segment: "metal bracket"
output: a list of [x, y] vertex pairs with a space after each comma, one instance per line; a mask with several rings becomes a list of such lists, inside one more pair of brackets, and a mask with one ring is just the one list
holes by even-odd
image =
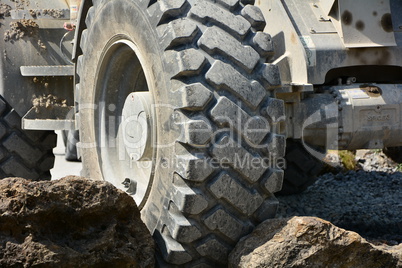
[[[394, 31], [392, 24], [392, 20], [390, 0], [356, 0], [352, 1], [344, 0], [338, 0], [338, 6], [333, 15], [332, 21], [347, 48], [373, 47], [396, 46]], [[398, 12], [398, 10], [392, 10], [392, 14]]]
[[22, 119], [22, 128], [32, 130], [74, 130], [75, 128], [74, 106], [52, 106], [51, 108], [41, 107], [33, 107], [26, 113]]
[[56, 65], [52, 66], [21, 66], [20, 69], [22, 76], [74, 76], [74, 74], [75, 70], [73, 65]]

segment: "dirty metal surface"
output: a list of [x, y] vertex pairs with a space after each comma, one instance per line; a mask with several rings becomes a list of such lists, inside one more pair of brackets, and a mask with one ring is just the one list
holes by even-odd
[[[352, 1], [346, 0], [338, 0], [338, 7], [339, 13], [337, 14], [335, 26], [339, 29], [339, 33], [343, 39], [345, 46], [349, 48], [360, 47], [373, 47], [396, 46], [391, 12], [390, 0], [356, 0]], [[398, 10], [391, 10], [397, 14]]]
[[21, 66], [20, 68], [22, 76], [74, 76], [74, 66], [72, 65], [53, 65], [51, 66]]
[[75, 128], [74, 107], [72, 106], [62, 107], [64, 106], [52, 106], [51, 108], [41, 107], [34, 107], [29, 110], [22, 120], [22, 125], [23, 129], [36, 130], [72, 130]]
[[12, 20], [13, 19], [50, 19], [69, 20], [70, 18], [70, 10], [68, 9], [34, 9], [24, 10], [19, 9], [15, 10], [11, 10], [10, 12]]

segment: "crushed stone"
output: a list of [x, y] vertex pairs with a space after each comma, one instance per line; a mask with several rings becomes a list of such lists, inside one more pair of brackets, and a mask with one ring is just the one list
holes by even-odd
[[343, 171], [336, 173], [326, 173], [319, 177], [315, 184], [311, 185], [304, 193], [287, 196], [278, 196], [279, 204], [277, 217], [282, 218], [294, 216], [315, 216], [325, 219], [342, 228], [354, 231], [369, 240], [392, 245], [402, 243], [402, 173], [397, 170], [397, 165], [380, 152], [371, 150], [357, 155], [359, 170]]

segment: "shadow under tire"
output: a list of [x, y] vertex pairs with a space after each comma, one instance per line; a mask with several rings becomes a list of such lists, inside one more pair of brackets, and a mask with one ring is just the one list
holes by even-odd
[[402, 163], [402, 147], [387, 147], [383, 149], [383, 153], [392, 160], [396, 163]]
[[286, 147], [286, 153], [285, 157], [286, 161], [286, 166], [282, 190], [278, 192], [278, 195], [288, 195], [300, 193], [306, 190], [308, 186], [312, 185], [317, 179], [317, 177], [325, 167], [324, 163], [313, 156], [306, 150], [301, 142], [296, 140], [288, 139]]

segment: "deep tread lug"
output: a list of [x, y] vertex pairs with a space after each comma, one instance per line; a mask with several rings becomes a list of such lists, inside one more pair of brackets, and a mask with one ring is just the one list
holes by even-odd
[[167, 52], [168, 61], [172, 63], [167, 69], [166, 71], [169, 72], [172, 77], [177, 79], [177, 78], [196, 75], [200, 74], [202, 67], [205, 65], [206, 61], [205, 57], [198, 51], [194, 49], [190, 49], [178, 52], [171, 51]]
[[42, 147], [45, 149], [50, 150], [50, 151], [57, 146], [57, 134], [53, 132], [49, 132], [51, 133], [46, 133], [44, 138], [40, 141], [42, 143]]
[[88, 36], [88, 30], [86, 29], [82, 31], [80, 45], [81, 49], [85, 48], [86, 46], [86, 44]]
[[1, 99], [0, 100], [0, 114], [3, 114], [7, 108], [7, 105], [5, 101]]
[[274, 49], [271, 35], [268, 34], [264, 32], [257, 32], [253, 38], [253, 41], [254, 47], [262, 56], [267, 57], [273, 56], [274, 52]]
[[191, 189], [192, 188], [184, 187], [174, 187], [173, 194], [173, 201], [180, 211], [184, 213], [189, 214], [198, 215], [208, 207], [208, 203], [204, 197], [200, 194], [198, 194]]
[[268, 142], [268, 143], [263, 151], [266, 155], [276, 158], [280, 158], [285, 156], [286, 150], [286, 141], [284, 136], [283, 135], [271, 134], [271, 136]]
[[260, 59], [259, 55], [253, 48], [249, 46], [245, 46], [238, 42], [234, 37], [217, 27], [214, 26], [207, 29], [198, 42], [199, 46], [212, 54], [216, 53], [226, 55], [242, 67], [250, 71], [254, 69]]
[[183, 216], [177, 214], [169, 213], [169, 220], [167, 220], [167, 228], [168, 228], [171, 235], [174, 239], [181, 243], [190, 243], [195, 240], [196, 240], [202, 236], [202, 235], [198, 228], [190, 222]]
[[[266, 166], [261, 164], [264, 160], [259, 156], [254, 156], [249, 153], [246, 149], [240, 146], [232, 139], [227, 135], [225, 135], [217, 142], [212, 151], [213, 155], [218, 159], [227, 159], [232, 168], [239, 172], [241, 174], [245, 176], [250, 183], [253, 183], [259, 180], [259, 179], [266, 170], [267, 168]], [[260, 163], [252, 168], [250, 167], [251, 163]]]
[[265, 96], [266, 94], [264, 87], [259, 83], [255, 81], [250, 82], [247, 78], [237, 71], [231, 66], [227, 64], [217, 60], [206, 74], [207, 81], [221, 90], [227, 90], [240, 98], [253, 108], [259, 105]]
[[52, 149], [56, 146], [57, 136], [53, 131], [29, 131], [21, 129], [21, 118], [14, 109], [8, 105], [6, 101], [0, 96], [0, 162], [0, 178], [16, 176], [32, 180], [50, 180], [50, 170], [54, 164], [54, 156]]
[[276, 213], [279, 202], [276, 198], [272, 196], [272, 197], [265, 200], [257, 211], [255, 215], [255, 216], [259, 221], [263, 221], [270, 218], [274, 218]]
[[0, 161], [3, 161], [8, 155], [7, 150], [6, 150], [2, 148], [0, 148]]
[[240, 210], [244, 214], [250, 216], [259, 207], [263, 201], [263, 199], [258, 193], [254, 193], [249, 191], [243, 186], [237, 182], [226, 173], [224, 173], [210, 186], [211, 192], [218, 198], [223, 198], [235, 207]]
[[204, 220], [205, 225], [211, 230], [214, 231], [216, 230], [223, 234], [227, 238], [233, 240], [231, 241], [236, 241], [244, 235], [247, 231], [243, 224], [234, 217], [226, 212], [222, 209], [218, 209], [209, 216]]
[[193, 156], [183, 155], [178, 157], [178, 166], [177, 173], [184, 179], [190, 181], [199, 182], [203, 182], [214, 170], [210, 164], [207, 159], [199, 157]]
[[189, 5], [188, 4], [187, 0], [161, 0], [157, 2], [159, 2], [161, 11], [162, 11], [162, 15], [160, 19], [158, 24], [160, 24], [164, 23], [170, 19], [175, 18], [179, 16], [184, 13], [185, 8]]
[[204, 118], [194, 118], [196, 119], [186, 121], [186, 122], [182, 123], [183, 129], [182, 137], [180, 141], [188, 144], [195, 147], [205, 147], [212, 137], [213, 132], [212, 127], [208, 119]]
[[266, 23], [263, 15], [261, 11], [258, 7], [251, 5], [247, 5], [242, 9], [241, 13], [245, 19], [247, 19], [255, 30], [260, 31], [264, 30]]
[[191, 84], [180, 88], [176, 94], [178, 96], [174, 99], [177, 100], [176, 106], [182, 109], [189, 110], [202, 110], [209, 102], [212, 98], [212, 93], [206, 87], [199, 83], [194, 83], [196, 84]]
[[160, 240], [159, 245], [165, 245], [164, 247], [160, 247], [164, 260], [172, 264], [177, 265], [181, 265], [185, 263], [189, 262], [193, 259], [192, 258], [186, 251], [181, 244], [168, 235], [164, 234], [158, 234], [156, 240]]
[[275, 193], [281, 190], [282, 188], [283, 179], [284, 175], [284, 171], [282, 170], [276, 169], [272, 169], [270, 174], [262, 181], [263, 187], [267, 192], [268, 193]]
[[190, 43], [195, 37], [199, 30], [198, 26], [194, 23], [188, 20], [178, 19], [180, 20], [175, 20], [169, 23], [161, 40], [162, 46], [166, 49], [170, 49], [176, 46], [180, 45], [184, 43]]
[[51, 170], [54, 166], [55, 160], [55, 156], [53, 155], [49, 155], [51, 156], [46, 157], [42, 163], [40, 163], [39, 168], [42, 171], [46, 171], [44, 172]]
[[21, 119], [19, 115], [14, 111], [13, 110], [6, 115], [5, 114], [4, 120], [8, 125], [9, 126], [12, 128], [20, 130], [21, 128]]
[[239, 4], [239, 0], [217, 0], [216, 2], [222, 6], [226, 8], [231, 11], [232, 11], [236, 8], [237, 8]]
[[211, 117], [219, 124], [227, 124], [238, 131], [253, 145], [258, 145], [270, 131], [270, 126], [267, 120], [259, 116], [250, 116], [243, 110], [238, 106], [225, 97], [220, 97], [217, 103], [211, 111]]
[[82, 64], [83, 58], [83, 56], [81, 55], [77, 58], [76, 69], [78, 74], [82, 73], [83, 63]]
[[12, 177], [12, 176], [24, 178], [30, 180], [38, 180], [39, 174], [35, 171], [31, 170], [21, 163], [22, 161], [16, 158], [16, 157], [12, 157], [4, 163], [2, 163], [1, 168], [6, 175]]
[[[214, 239], [208, 239], [207, 241], [197, 247], [197, 250], [200, 255], [206, 257], [211, 258], [215, 261], [220, 263], [224, 262], [227, 258], [231, 250], [225, 245], [219, 242], [218, 240]], [[206, 266], [209, 267], [211, 266]]]
[[87, 15], [85, 19], [85, 23], [87, 27], [87, 28], [91, 27], [93, 19], [94, 19], [95, 15], [95, 9], [93, 6], [89, 8]]
[[285, 108], [284, 101], [279, 99], [269, 98], [267, 102], [263, 107], [261, 113], [269, 119], [274, 123], [284, 122], [286, 120], [285, 113]]
[[6, 126], [0, 123], [0, 139], [1, 139], [7, 134], [7, 130]]
[[42, 152], [38, 149], [34, 147], [32, 147], [15, 133], [12, 133], [3, 143], [3, 145], [9, 152], [19, 154], [17, 155], [23, 156], [24, 160], [27, 161], [30, 166], [33, 167], [37, 161], [41, 158]]
[[202, 21], [210, 21], [214, 23], [218, 26], [226, 30], [239, 36], [243, 36], [247, 34], [250, 29], [251, 25], [246, 19], [241, 16], [235, 15], [226, 9], [222, 8], [217, 5], [212, 3], [208, 3], [204, 1], [200, 1], [195, 3], [190, 11], [192, 16]]
[[280, 74], [278, 66], [276, 65], [265, 63], [262, 69], [262, 75], [264, 79], [268, 84], [270, 86], [279, 86], [280, 84], [281, 79], [280, 78]]

